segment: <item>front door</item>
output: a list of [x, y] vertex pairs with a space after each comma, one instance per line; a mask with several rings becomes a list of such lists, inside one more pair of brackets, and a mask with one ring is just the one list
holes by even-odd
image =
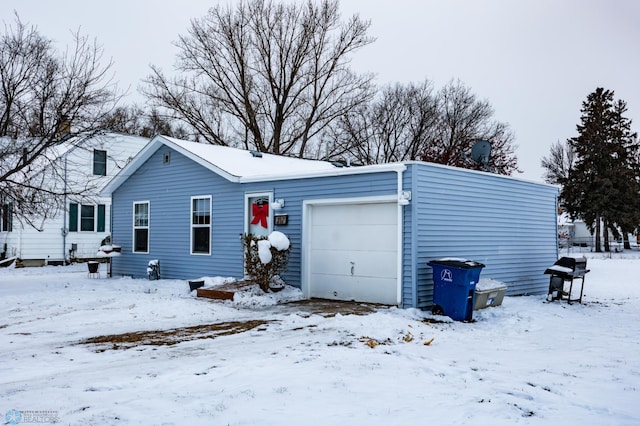
[[272, 228], [272, 215], [270, 209], [271, 193], [254, 193], [254, 194], [245, 194], [245, 233], [257, 236], [268, 236]]

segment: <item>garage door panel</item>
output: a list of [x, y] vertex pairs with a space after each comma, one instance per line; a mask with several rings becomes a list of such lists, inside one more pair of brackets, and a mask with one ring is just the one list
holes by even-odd
[[339, 250], [327, 251], [313, 250], [311, 258], [311, 270], [336, 275], [352, 276], [352, 266], [353, 268], [353, 275], [364, 277], [374, 277], [395, 278], [397, 275], [397, 270], [396, 251], [365, 252], [343, 251]]
[[309, 252], [308, 262], [309, 274], [309, 296], [343, 300], [354, 300], [374, 303], [397, 304], [397, 289], [398, 265], [397, 258], [398, 240], [397, 203], [370, 203], [364, 204], [315, 205], [310, 207]]
[[323, 274], [314, 274], [313, 279], [317, 282], [325, 283], [324, 285], [315, 287], [312, 291], [310, 297], [337, 300], [352, 300], [371, 303], [379, 303], [391, 305], [396, 304], [396, 297], [394, 293], [389, 291], [390, 286], [395, 286], [395, 279], [371, 278], [364, 280], [358, 280], [357, 278], [345, 277]]
[[382, 225], [396, 222], [395, 217], [395, 205], [389, 203], [387, 204], [350, 204], [344, 205], [314, 206], [314, 225], [334, 225], [338, 224], [343, 225]]
[[347, 225], [325, 226], [314, 227], [314, 232], [311, 236], [311, 240], [314, 248], [321, 249], [332, 249], [336, 247], [340, 247], [349, 250], [356, 250], [365, 247], [371, 250], [385, 250], [389, 249], [396, 250], [395, 238], [397, 237], [397, 226], [395, 225], [379, 225], [372, 229], [372, 226], [351, 226]]

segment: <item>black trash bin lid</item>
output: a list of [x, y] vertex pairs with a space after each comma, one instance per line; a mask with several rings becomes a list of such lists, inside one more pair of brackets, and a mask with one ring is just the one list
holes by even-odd
[[428, 262], [428, 265], [435, 265], [446, 266], [464, 269], [479, 268], [485, 267], [485, 265], [481, 263], [471, 260], [459, 258], [443, 258], [441, 259], [435, 259]]

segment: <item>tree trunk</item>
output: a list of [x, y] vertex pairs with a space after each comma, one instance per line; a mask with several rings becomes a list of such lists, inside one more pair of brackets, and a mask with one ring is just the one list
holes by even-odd
[[625, 228], [622, 228], [623, 246], [623, 248], [628, 250], [631, 249], [630, 241], [629, 238], [629, 234]]
[[601, 232], [600, 217], [598, 216], [596, 217], [595, 232], [595, 236], [594, 234], [595, 242], [595, 252], [602, 252], [601, 241]]
[[609, 228], [607, 223], [605, 223], [603, 229], [604, 250], [606, 252], [610, 252], [609, 233]]

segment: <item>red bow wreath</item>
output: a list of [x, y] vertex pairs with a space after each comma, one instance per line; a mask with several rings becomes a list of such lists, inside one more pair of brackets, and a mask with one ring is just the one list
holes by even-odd
[[267, 204], [259, 205], [254, 203], [252, 206], [252, 211], [253, 219], [251, 222], [252, 225], [255, 225], [259, 223], [262, 227], [266, 228], [268, 227], [267, 223], [267, 219], [269, 214], [269, 205]]

